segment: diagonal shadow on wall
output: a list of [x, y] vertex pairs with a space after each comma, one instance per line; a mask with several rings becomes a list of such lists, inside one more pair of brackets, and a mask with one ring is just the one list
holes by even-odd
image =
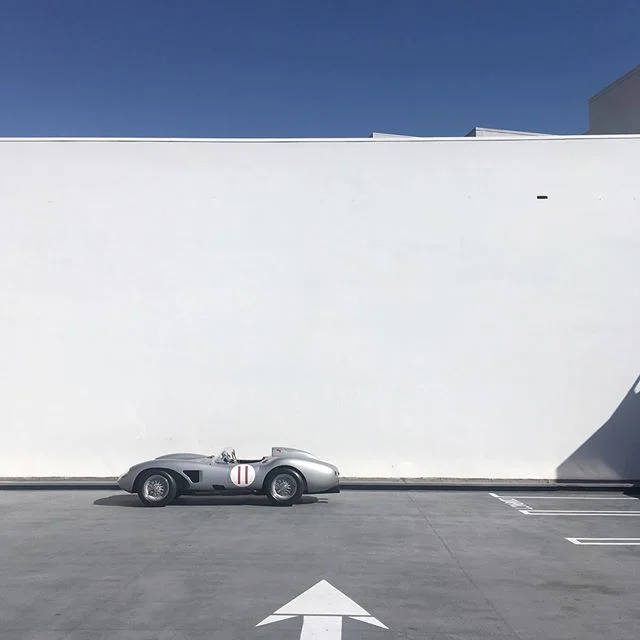
[[610, 418], [583, 444], [556, 469], [556, 478], [561, 481], [581, 480], [622, 481], [636, 482], [640, 481], [640, 375], [634, 383]]

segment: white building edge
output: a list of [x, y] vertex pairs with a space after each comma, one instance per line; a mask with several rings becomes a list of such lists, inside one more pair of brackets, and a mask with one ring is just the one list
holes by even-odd
[[[621, 134], [635, 134], [640, 133], [640, 63], [632, 69], [589, 98], [588, 105], [589, 127], [585, 134], [592, 135]], [[465, 135], [471, 137], [509, 137], [548, 136], [548, 133], [519, 130], [510, 130], [495, 128], [475, 127]], [[388, 138], [409, 138], [414, 136], [393, 133], [373, 132], [370, 137], [379, 139]]]

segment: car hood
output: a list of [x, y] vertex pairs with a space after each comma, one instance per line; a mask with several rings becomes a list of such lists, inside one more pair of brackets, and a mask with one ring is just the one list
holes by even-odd
[[212, 457], [205, 454], [187, 453], [171, 453], [173, 454], [168, 454], [157, 457], [156, 460], [167, 459], [193, 460], [199, 459], [209, 458]]

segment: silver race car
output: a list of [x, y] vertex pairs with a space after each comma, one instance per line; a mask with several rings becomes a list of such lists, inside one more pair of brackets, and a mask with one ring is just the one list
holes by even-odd
[[186, 453], [169, 454], [135, 465], [119, 478], [117, 483], [125, 491], [137, 494], [144, 505], [158, 507], [167, 505], [181, 495], [244, 494], [265, 494], [273, 505], [289, 506], [301, 500], [302, 494], [339, 493], [339, 470], [335, 466], [320, 460], [310, 453], [293, 448], [273, 447], [270, 455], [257, 460], [238, 460], [233, 448], [226, 448], [217, 456]]

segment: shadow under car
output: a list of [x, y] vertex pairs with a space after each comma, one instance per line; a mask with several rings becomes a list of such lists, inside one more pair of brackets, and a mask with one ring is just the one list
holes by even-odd
[[[203, 496], [193, 495], [181, 496], [167, 506], [240, 506], [273, 507], [266, 497], [261, 495], [207, 495]], [[144, 506], [137, 495], [127, 493], [109, 496], [95, 500], [93, 504], [99, 506], [122, 507], [153, 508]], [[329, 502], [326, 498], [320, 499], [313, 496], [303, 496], [295, 506]]]

